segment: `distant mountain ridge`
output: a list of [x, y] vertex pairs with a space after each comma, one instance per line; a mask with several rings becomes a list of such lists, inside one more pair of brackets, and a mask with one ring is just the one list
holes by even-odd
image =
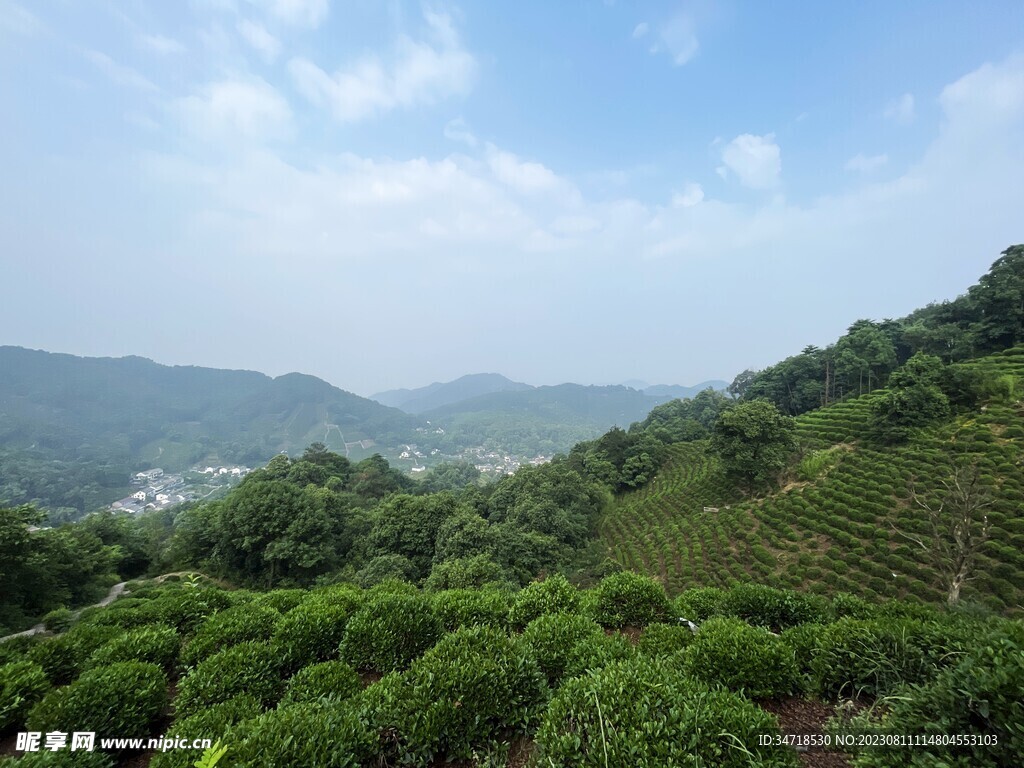
[[454, 403], [479, 396], [497, 392], [531, 390], [531, 385], [513, 381], [497, 373], [467, 374], [450, 382], [436, 382], [423, 387], [412, 389], [397, 389], [374, 394], [369, 398], [384, 405], [397, 408], [411, 414], [419, 414]]
[[[511, 392], [542, 391], [550, 394], [560, 387], [577, 387], [598, 390], [603, 389], [628, 388], [658, 400], [654, 406], [669, 399], [692, 397], [708, 387], [724, 392], [728, 383], [722, 380], [711, 380], [692, 386], [670, 385], [649, 385], [645, 382], [634, 380], [619, 385], [597, 386], [590, 387], [569, 383], [560, 385], [536, 387], [528, 384], [513, 381], [498, 373], [467, 374], [450, 382], [435, 382], [421, 388], [389, 390], [372, 395], [371, 399], [388, 406], [398, 408], [410, 414], [420, 415], [462, 403], [469, 409], [480, 410], [470, 401], [491, 394]], [[500, 405], [506, 401], [499, 399], [491, 402]], [[622, 413], [634, 413], [631, 407]], [[507, 402], [516, 402], [515, 397]], [[645, 413], [637, 418], [643, 418]]]
[[[261, 373], [186, 366], [165, 366], [141, 357], [89, 358], [2, 345], [0, 349], [0, 502], [36, 501], [45, 506], [88, 508], [107, 495], [102, 489], [123, 486], [129, 472], [152, 465], [176, 472], [208, 459], [257, 466], [282, 450], [296, 454], [315, 441], [356, 459], [408, 442], [423, 422], [416, 417], [340, 389], [316, 377], [292, 372], [274, 379]], [[70, 476], [77, 474], [79, 486], [83, 477], [99, 477], [98, 487], [83, 495]]]

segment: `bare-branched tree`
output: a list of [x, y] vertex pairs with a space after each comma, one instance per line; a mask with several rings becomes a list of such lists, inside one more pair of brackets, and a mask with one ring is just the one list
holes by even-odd
[[947, 479], [941, 481], [944, 491], [937, 500], [928, 500], [911, 487], [911, 495], [914, 503], [927, 513], [928, 534], [912, 534], [892, 526], [896, 533], [917, 545], [924, 553], [937, 572], [943, 588], [947, 590], [947, 601], [950, 606], [957, 604], [964, 584], [977, 576], [975, 569], [978, 553], [990, 536], [990, 524], [986, 510], [993, 504], [991, 496], [981, 479], [979, 468], [976, 464], [955, 466]]

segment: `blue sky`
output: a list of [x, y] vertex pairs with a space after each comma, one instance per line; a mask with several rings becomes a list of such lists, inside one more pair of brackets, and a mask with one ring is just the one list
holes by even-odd
[[295, 0], [193, 0], [189, 2], [0, 2], [0, 270], [5, 288], [0, 310], [0, 342], [87, 355], [139, 354], [166, 363], [312, 373], [360, 394], [491, 370], [531, 383], [644, 381], [689, 384], [767, 365], [812, 343], [827, 344], [859, 317], [893, 317], [964, 291], [1012, 243], [1024, 242], [1024, 5], [1018, 2], [713, 3], [525, 2], [510, 4]]

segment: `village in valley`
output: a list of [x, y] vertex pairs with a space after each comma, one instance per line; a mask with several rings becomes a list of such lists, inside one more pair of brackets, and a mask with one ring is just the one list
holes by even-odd
[[166, 473], [160, 468], [153, 468], [133, 474], [130, 485], [137, 488], [133, 493], [111, 504], [109, 509], [137, 513], [148, 510], [163, 510], [190, 501], [206, 499], [224, 492], [236, 484], [252, 471], [250, 467], [233, 465], [223, 466], [208, 466], [192, 468], [182, 473]]

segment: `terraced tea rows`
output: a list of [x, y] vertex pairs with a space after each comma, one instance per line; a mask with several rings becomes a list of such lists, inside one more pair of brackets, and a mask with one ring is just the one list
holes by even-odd
[[[978, 465], [983, 482], [992, 490], [993, 504], [989, 513], [993, 533], [978, 559], [977, 579], [964, 588], [963, 598], [982, 601], [994, 609], [1013, 613], [1024, 610], [1024, 450], [1024, 403], [988, 404], [978, 411], [915, 437], [908, 445], [889, 448], [872, 445], [865, 439], [869, 399], [861, 397], [799, 417], [798, 436], [804, 445], [819, 449], [834, 447], [817, 478], [792, 483], [769, 497], [744, 501], [731, 489], [703, 443], [674, 445], [670, 459], [648, 487], [619, 497], [603, 521], [601, 531], [611, 556], [626, 567], [656, 575], [674, 593], [691, 586], [722, 586], [745, 580], [828, 593], [844, 591], [867, 597], [912, 597], [931, 602], [946, 599], [931, 570], [913, 544], [896, 531], [923, 532], [927, 528], [920, 509], [911, 502], [911, 486], [923, 498], [937, 499], [954, 457]], [[1017, 349], [969, 363], [989, 372], [1014, 376], [1024, 373], [1024, 350]]]

